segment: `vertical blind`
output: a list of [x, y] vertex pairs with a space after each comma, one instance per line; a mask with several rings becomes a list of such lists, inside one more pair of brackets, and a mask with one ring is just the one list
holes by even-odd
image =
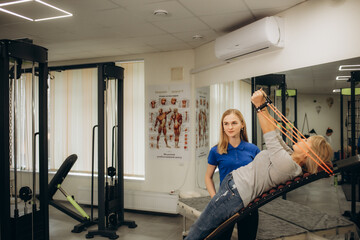
[[211, 147], [217, 144], [219, 140], [220, 129], [221, 123], [221, 117], [223, 113], [228, 109], [234, 107], [234, 82], [228, 82], [224, 83], [215, 84], [210, 86], [210, 123], [211, 129], [214, 129], [214, 131], [210, 131], [210, 147]]
[[124, 121], [124, 175], [131, 177], [144, 177], [145, 173], [145, 99], [144, 65], [143, 60], [134, 62], [120, 63], [117, 64], [124, 68], [124, 112], [125, 114]]
[[[35, 113], [34, 133], [38, 132], [38, 114], [39, 110], [38, 105], [38, 78], [33, 76], [29, 73], [23, 73], [19, 79], [13, 80], [12, 85], [10, 88], [10, 107], [11, 105], [10, 114], [10, 136], [12, 140], [10, 144], [11, 158], [12, 159], [11, 164], [13, 168], [15, 166], [14, 161], [16, 158], [17, 165], [17, 169], [24, 170], [32, 170], [32, 157], [33, 141], [32, 137], [33, 125], [33, 100], [32, 93], [34, 85], [34, 109]], [[36, 138], [36, 146], [39, 143], [38, 138]], [[36, 158], [38, 158], [38, 150], [36, 153]]]
[[52, 78], [50, 86], [50, 107], [49, 111], [50, 117], [50, 147], [49, 152], [50, 158], [49, 167], [55, 170], [59, 168], [66, 157], [72, 154], [77, 154], [78, 160], [71, 170], [85, 172], [91, 171], [92, 137], [92, 129], [97, 123], [97, 69], [80, 69], [78, 70], [69, 70], [58, 72], [52, 72]]

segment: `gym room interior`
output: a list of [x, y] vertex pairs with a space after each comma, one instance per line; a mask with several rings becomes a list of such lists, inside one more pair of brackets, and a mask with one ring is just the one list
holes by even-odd
[[[360, 34], [358, 30], [360, 1], [352, 0], [136, 0], [0, 0], [0, 50], [1, 132], [0, 229], [0, 240], [35, 239], [54, 240], [93, 239], [156, 240], [184, 239], [211, 199], [205, 180], [210, 149], [219, 143], [222, 114], [228, 109], [237, 109], [243, 114], [249, 142], [266, 151], [266, 145], [251, 97], [256, 90], [263, 89], [276, 107], [291, 124], [284, 131], [297, 129], [306, 137], [323, 135], [335, 153], [331, 157], [334, 172], [293, 180], [276, 189], [276, 193], [258, 198], [240, 211], [240, 219], [259, 212], [256, 239], [359, 239], [360, 215], [359, 193], [360, 139], [360, 90], [357, 86], [360, 79]], [[220, 172], [215, 168], [212, 178], [216, 191], [220, 185]], [[225, 239], [217, 229], [204, 239]], [[232, 239], [248, 239], [233, 226]], [[280, 132], [285, 142], [292, 147], [296, 142]], [[273, 111], [268, 110], [274, 118], [278, 118]]]

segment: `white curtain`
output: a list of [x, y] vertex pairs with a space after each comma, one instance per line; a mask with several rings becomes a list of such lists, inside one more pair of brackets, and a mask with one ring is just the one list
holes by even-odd
[[144, 66], [144, 61], [137, 61], [135, 62], [120, 63], [116, 64], [119, 65], [125, 69], [124, 74], [124, 140], [124, 174], [129, 177], [145, 177], [145, 98]]

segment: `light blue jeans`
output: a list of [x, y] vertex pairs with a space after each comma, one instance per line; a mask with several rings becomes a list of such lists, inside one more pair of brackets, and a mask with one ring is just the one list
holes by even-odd
[[243, 206], [243, 202], [238, 192], [231, 173], [229, 173], [224, 179], [221, 184], [219, 190], [216, 194], [211, 200], [195, 223], [191, 227], [189, 232], [185, 240], [201, 240], [210, 234], [213, 230], [230, 217], [240, 210]]

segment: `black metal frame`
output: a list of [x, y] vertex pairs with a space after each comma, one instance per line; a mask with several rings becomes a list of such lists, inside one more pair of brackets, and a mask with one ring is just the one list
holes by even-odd
[[[267, 74], [269, 75], [265, 75], [251, 78], [251, 83], [252, 93], [256, 92], [256, 87], [260, 85], [261, 86], [267, 86], [270, 90], [271, 86], [279, 86], [281, 89], [281, 97], [282, 107], [281, 111], [284, 116], [285, 116], [286, 110], [286, 84], [285, 75], [283, 74]], [[252, 114], [252, 143], [256, 144], [257, 146], [257, 120], [256, 113], [255, 109], [253, 109]], [[295, 117], [295, 127], [297, 127], [297, 113], [296, 114]], [[295, 109], [295, 113], [296, 111], [297, 112], [297, 101], [296, 100]], [[286, 137], [283, 133], [283, 138], [285, 141]], [[285, 127], [285, 123], [283, 122], [283, 126]], [[266, 93], [269, 94], [270, 96], [270, 93]]]
[[[117, 224], [116, 228], [122, 225], [127, 225], [130, 227], [136, 227], [135, 221], [124, 221], [124, 214], [124, 171], [123, 164], [124, 166], [123, 153], [123, 126], [122, 121], [124, 113], [123, 102], [123, 91], [124, 69], [113, 64], [106, 63], [108, 64], [98, 64], [98, 177], [98, 230], [93, 231], [89, 231], [86, 237], [91, 238], [98, 235], [112, 239], [119, 238], [115, 231], [110, 229], [105, 225], [108, 217], [108, 209], [105, 207], [111, 205], [112, 208], [116, 209], [117, 219]], [[117, 104], [118, 108], [117, 122], [115, 124], [117, 127], [117, 134], [118, 138], [117, 145], [118, 152], [117, 157], [118, 169], [117, 174], [118, 182], [115, 189], [117, 198], [106, 203], [105, 188], [105, 182], [104, 178], [106, 169], [104, 168], [105, 160], [105, 151], [104, 147], [105, 137], [105, 121], [104, 114], [105, 116], [104, 101], [104, 91], [106, 91], [106, 81], [111, 79], [118, 81], [117, 87], [118, 86], [117, 92], [118, 92]]]
[[[350, 92], [351, 90], [350, 99], [350, 110], [351, 120], [350, 118], [351, 123], [355, 123], [355, 90], [356, 86], [360, 81], [360, 71], [354, 71], [356, 72], [351, 72], [351, 77], [348, 82], [350, 82]], [[343, 128], [344, 120], [343, 115], [344, 111], [343, 107], [344, 99], [342, 91], [344, 89], [340, 89], [340, 126], [341, 132], [340, 136], [341, 148], [340, 160], [344, 154], [344, 133]], [[356, 149], [355, 128], [355, 124], [351, 124], [351, 146], [352, 150], [351, 154], [353, 157], [356, 153]]]
[[[348, 82], [350, 82], [350, 92], [351, 90], [350, 99], [350, 107], [351, 113], [350, 111], [351, 117], [351, 123], [355, 123], [355, 90], [356, 86], [360, 81], [360, 71], [353, 71], [355, 72], [351, 72], [351, 76]], [[343, 115], [344, 111], [343, 107], [344, 99], [341, 88], [340, 95], [340, 118], [341, 140], [340, 138], [341, 144], [341, 156], [344, 156], [344, 137], [343, 126], [344, 122]], [[356, 152], [356, 148], [355, 129], [355, 124], [351, 124], [351, 146], [352, 150], [351, 155], [354, 156]]]
[[[294, 90], [296, 92], [295, 96], [288, 96], [294, 98], [294, 125], [297, 129], [298, 125], [298, 121], [297, 106], [297, 89], [292, 89], [290, 90]], [[283, 110], [282, 110], [282, 114], [283, 113], [285, 117], [285, 114], [283, 112], [286, 112], [286, 107], [286, 103], [285, 106], [283, 106], [282, 105], [282, 109], [285, 107], [285, 111]], [[284, 100], [283, 95], [281, 95], [281, 98], [283, 102]], [[291, 89], [287, 89], [286, 89], [285, 87], [285, 92]], [[293, 140], [296, 141], [296, 138], [294, 137], [293, 136]], [[286, 102], [286, 95], [285, 97], [285, 104]], [[281, 89], [281, 90], [283, 94], [283, 89]]]
[[[40, 239], [49, 240], [49, 220], [48, 197], [48, 142], [47, 99], [47, 78], [48, 74], [47, 57], [47, 49], [27, 42], [8, 40], [0, 40], [0, 116], [0, 133], [1, 131], [0, 145], [0, 239], [6, 240], [9, 239], [31, 239], [33, 233], [35, 239]], [[31, 61], [39, 64], [38, 70], [39, 76], [39, 171], [39, 192], [40, 208], [34, 212], [34, 216], [30, 217], [26, 214], [22, 216], [12, 218], [10, 214], [10, 166], [9, 162], [10, 156], [9, 150], [10, 146], [9, 141], [10, 137], [9, 130], [9, 69], [11, 59]], [[31, 221], [35, 221], [32, 228]]]
[[351, 76], [350, 80], [351, 86], [351, 124], [352, 122], [351, 129], [351, 145], [352, 149], [351, 154], [353, 156], [355, 156], [356, 151], [356, 147], [355, 130], [356, 127], [355, 122], [356, 124], [355, 117], [355, 88], [357, 83], [360, 82], [360, 71], [353, 71], [355, 72], [351, 72]]
[[[109, 75], [106, 75], [105, 66], [109, 66], [111, 65], [99, 64], [98, 67], [98, 230], [93, 231], [89, 231], [85, 238], [92, 238], [96, 235], [107, 237], [111, 239], [119, 238], [114, 231], [106, 229], [105, 222], [106, 222], [105, 215], [105, 170], [104, 166], [105, 162], [105, 150], [104, 146], [105, 138], [105, 120], [104, 113], [105, 115], [104, 100], [104, 91], [106, 91], [106, 84], [105, 82], [107, 77], [111, 77], [123, 80], [123, 76], [114, 76], [110, 75], [111, 71], [109, 70]], [[118, 97], [118, 103], [119, 111], [118, 120], [123, 119], [122, 112], [123, 105], [121, 100], [121, 104], [119, 103], [122, 98]], [[122, 149], [119, 145], [123, 143], [120, 137], [117, 145], [120, 152]], [[121, 126], [118, 129], [118, 136], [123, 136]], [[119, 177], [119, 181], [123, 182], [120, 176], [122, 171], [118, 170]], [[118, 92], [118, 96], [123, 96], [123, 91]], [[119, 162], [122, 161], [122, 155], [118, 160]], [[123, 84], [119, 82], [118, 86]], [[120, 183], [119, 186], [120, 189]]]
[[[355, 89], [358, 82], [360, 82], [360, 71], [353, 71], [349, 80], [350, 84], [350, 113], [351, 121], [350, 119], [351, 125], [351, 156], [356, 156], [356, 142], [355, 133], [356, 129], [355, 108]], [[359, 168], [349, 168], [340, 173], [344, 176], [344, 171], [350, 173], [351, 179], [351, 211], [345, 211], [344, 216], [347, 216], [359, 226], [360, 226], [360, 213], [356, 213], [356, 185], [359, 184], [357, 189], [360, 194], [360, 187]], [[344, 112], [343, 107], [344, 99], [343, 94], [341, 88], [340, 95], [340, 117], [341, 141], [341, 145], [340, 160], [336, 162], [338, 164], [342, 164], [346, 160], [341, 160], [345, 156], [344, 147], [344, 136], [343, 126], [344, 122], [343, 115]]]

